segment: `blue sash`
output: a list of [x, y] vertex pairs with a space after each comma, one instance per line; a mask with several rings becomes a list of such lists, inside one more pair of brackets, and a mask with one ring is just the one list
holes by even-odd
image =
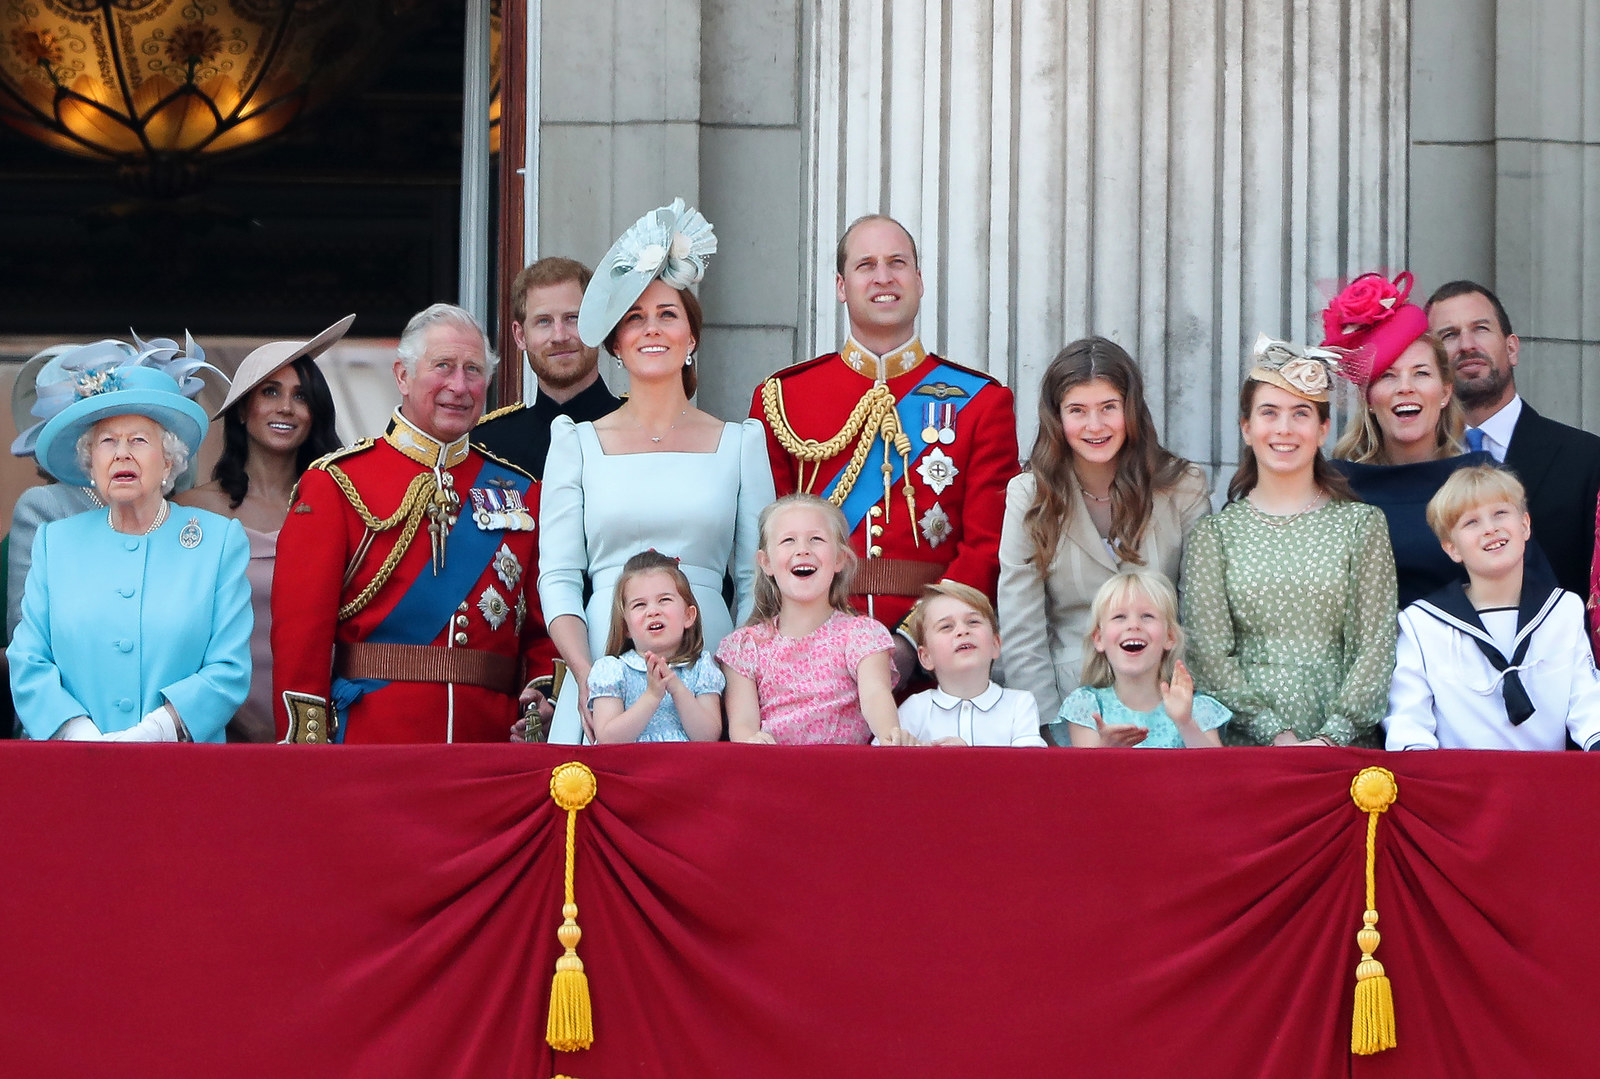
[[[503, 530], [483, 530], [474, 523], [470, 506], [463, 504], [455, 525], [451, 527], [446, 541], [447, 559], [438, 576], [426, 571], [414, 578], [399, 601], [365, 640], [370, 643], [426, 645], [434, 640], [456, 612], [495, 555], [503, 538]], [[362, 697], [387, 685], [389, 681], [378, 679], [351, 679], [335, 676], [330, 696], [342, 719], [348, 718], [348, 709]], [[526, 497], [532, 485], [528, 478], [486, 459], [469, 487], [508, 485]], [[343, 741], [348, 724], [340, 722], [336, 741]]]
[[[925, 401], [934, 400], [953, 405], [957, 414], [969, 404], [989, 380], [984, 376], [939, 361], [929, 365], [931, 369], [904, 395], [897, 400], [896, 408], [902, 430], [908, 435], [911, 443], [910, 461], [918, 460], [928, 445], [922, 436], [922, 407]], [[881, 469], [872, 466], [869, 458], [841, 507], [847, 521], [849, 532], [853, 534], [872, 506], [883, 498], [885, 490]], [[942, 382], [961, 391], [965, 394], [942, 397], [918, 394], [918, 390], [935, 382]], [[899, 454], [891, 452], [890, 486], [899, 481], [905, 470]], [[843, 465], [821, 493], [823, 498], [829, 498], [843, 477]]]

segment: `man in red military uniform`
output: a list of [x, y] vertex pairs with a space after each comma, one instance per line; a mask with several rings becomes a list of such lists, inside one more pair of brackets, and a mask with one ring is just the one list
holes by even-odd
[[272, 634], [278, 734], [291, 741], [368, 743], [506, 741], [529, 676], [547, 673], [554, 655], [540, 616], [535, 585], [537, 487], [526, 474], [473, 448], [467, 436], [481, 415], [494, 360], [482, 330], [465, 310], [438, 303], [412, 318], [401, 338], [394, 370], [402, 400], [385, 435], [323, 458], [303, 475], [278, 542]]
[[[897, 630], [925, 585], [942, 578], [967, 583], [993, 598], [998, 576], [998, 548], [1007, 482], [1019, 469], [1013, 395], [990, 376], [926, 353], [914, 329], [923, 289], [914, 240], [898, 221], [871, 214], [851, 224], [837, 250], [837, 296], [846, 305], [851, 333], [842, 350], [779, 371], [756, 391], [750, 415], [765, 422], [777, 494], [807, 491], [829, 498], [844, 509], [860, 564], [855, 605]], [[904, 680], [917, 665], [910, 640], [897, 634], [896, 665]]]

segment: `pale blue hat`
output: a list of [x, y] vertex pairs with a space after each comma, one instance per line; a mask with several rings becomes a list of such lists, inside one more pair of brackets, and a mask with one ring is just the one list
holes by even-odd
[[[197, 452], [209, 425], [205, 412], [192, 398], [203, 388], [199, 370], [219, 371], [204, 361], [204, 354], [187, 334], [185, 348], [165, 338], [146, 343], [135, 336], [135, 349], [117, 341], [108, 341], [58, 356], [41, 367], [35, 415], [48, 416], [34, 438], [33, 450], [40, 466], [64, 483], [88, 487], [92, 482], [77, 463], [77, 443], [82, 434], [105, 418], [131, 414], [148, 417], [178, 437], [190, 450], [190, 465], [177, 484], [179, 490], [193, 482], [197, 469]], [[46, 379], [46, 373], [55, 362], [66, 377]]]
[[598, 347], [651, 283], [658, 278], [677, 290], [697, 284], [704, 275], [708, 256], [718, 249], [712, 226], [695, 208], [686, 208], [683, 198], [675, 198], [671, 205], [646, 213], [615, 242], [598, 265], [583, 296], [579, 314], [579, 335], [586, 346]]

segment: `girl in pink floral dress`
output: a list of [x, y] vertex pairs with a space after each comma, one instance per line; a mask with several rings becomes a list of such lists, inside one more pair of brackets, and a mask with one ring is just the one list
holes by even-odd
[[918, 744], [899, 724], [893, 694], [892, 639], [880, 622], [854, 613], [848, 602], [856, 555], [848, 547], [846, 523], [840, 509], [813, 495], [796, 494], [772, 502], [761, 514], [753, 613], [749, 623], [725, 637], [715, 653], [727, 676], [725, 699], [731, 741], [767, 744], [868, 744], [875, 736], [884, 745]]

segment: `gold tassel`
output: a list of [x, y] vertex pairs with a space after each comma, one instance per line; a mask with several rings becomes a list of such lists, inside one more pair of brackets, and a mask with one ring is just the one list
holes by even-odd
[[567, 812], [563, 920], [557, 935], [566, 952], [556, 962], [547, 1025], [547, 1042], [555, 1050], [567, 1052], [590, 1048], [593, 1042], [592, 1011], [587, 977], [576, 949], [582, 935], [576, 920], [578, 911], [574, 891], [576, 813], [595, 798], [597, 787], [595, 776], [587, 766], [577, 762], [569, 762], [557, 767], [552, 773], [550, 789], [553, 800]]
[[1363, 914], [1363, 926], [1356, 936], [1362, 956], [1357, 966], [1351, 1044], [1352, 1054], [1370, 1055], [1396, 1047], [1394, 1006], [1391, 985], [1382, 965], [1374, 956], [1381, 938], [1375, 927], [1379, 917], [1375, 907], [1375, 849], [1378, 818], [1397, 800], [1398, 790], [1394, 775], [1382, 767], [1367, 767], [1352, 780], [1351, 795], [1358, 809], [1368, 814], [1365, 866], [1365, 891], [1366, 909]]

